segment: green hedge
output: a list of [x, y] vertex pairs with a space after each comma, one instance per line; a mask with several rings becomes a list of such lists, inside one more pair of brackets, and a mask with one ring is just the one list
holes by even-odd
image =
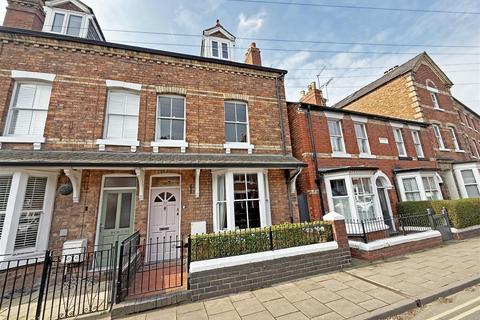
[[397, 204], [397, 210], [399, 215], [406, 215], [417, 214], [422, 212], [426, 212], [427, 208], [432, 209], [432, 212], [436, 214], [440, 214], [443, 207], [447, 209], [451, 225], [456, 228], [464, 228], [476, 225], [480, 225], [480, 198], [470, 198], [472, 199], [448, 200], [426, 201], [417, 201], [401, 202]]
[[216, 258], [226, 257], [286, 248], [324, 242], [333, 241], [333, 235], [332, 226], [321, 221], [314, 222], [276, 225], [271, 227], [251, 229], [196, 235], [190, 235], [190, 262]]

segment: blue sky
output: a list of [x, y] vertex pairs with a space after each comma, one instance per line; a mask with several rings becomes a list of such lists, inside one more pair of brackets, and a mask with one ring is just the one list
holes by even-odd
[[[316, 75], [325, 66], [320, 79], [321, 84], [334, 77], [328, 88], [329, 105], [334, 103], [382, 75], [383, 71], [402, 63], [424, 50], [428, 52], [455, 84], [452, 89], [453, 95], [480, 113], [480, 15], [450, 14], [346, 9], [304, 6], [263, 4], [220, 0], [177, 1], [151, 0], [83, 0], [93, 8], [108, 40], [130, 44], [192, 54], [199, 54], [200, 36], [203, 29], [213, 26], [217, 17], [230, 32], [238, 37], [256, 39], [257, 46], [262, 50], [263, 65], [287, 69], [287, 98], [293, 101], [298, 100], [300, 90], [305, 89], [308, 83], [317, 80]], [[480, 0], [411, 0], [407, 1], [389, 0], [296, 0], [291, 2], [418, 9], [480, 12]], [[439, 48], [424, 46], [339, 45], [258, 40], [266, 38], [296, 40], [346, 42], [355, 43], [441, 45], [478, 46], [476, 48]], [[245, 50], [252, 40], [240, 38], [237, 42], [236, 60], [241, 61]], [[180, 36], [119, 32], [115, 30], [151, 31], [156, 32], [195, 35], [199, 36]], [[310, 52], [314, 50], [386, 52], [390, 53], [366, 54]], [[0, 22], [4, 15], [6, 0], [0, 0]], [[397, 51], [406, 54], [390, 54]]]

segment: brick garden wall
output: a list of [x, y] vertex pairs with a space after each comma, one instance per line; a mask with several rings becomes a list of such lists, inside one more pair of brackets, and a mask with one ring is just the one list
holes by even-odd
[[357, 249], [351, 248], [351, 254], [353, 258], [368, 260], [376, 260], [383, 259], [408, 253], [424, 249], [430, 248], [441, 245], [443, 241], [442, 240], [441, 235], [437, 237], [415, 241], [411, 242], [388, 247], [377, 250], [369, 251], [365, 251]]

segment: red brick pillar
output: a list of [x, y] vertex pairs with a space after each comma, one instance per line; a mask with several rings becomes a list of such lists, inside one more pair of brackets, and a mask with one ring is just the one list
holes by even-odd
[[333, 211], [323, 216], [323, 220], [328, 223], [332, 225], [334, 239], [337, 243], [339, 248], [349, 248], [347, 233], [346, 229], [344, 216]]

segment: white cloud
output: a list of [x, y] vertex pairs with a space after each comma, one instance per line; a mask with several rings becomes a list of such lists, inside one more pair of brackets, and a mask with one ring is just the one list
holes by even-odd
[[265, 19], [263, 18], [266, 16], [266, 12], [262, 11], [252, 16], [247, 16], [241, 12], [239, 16], [239, 21], [237, 29], [238, 35], [242, 37], [250, 36], [254, 34], [260, 30], [264, 24]]

